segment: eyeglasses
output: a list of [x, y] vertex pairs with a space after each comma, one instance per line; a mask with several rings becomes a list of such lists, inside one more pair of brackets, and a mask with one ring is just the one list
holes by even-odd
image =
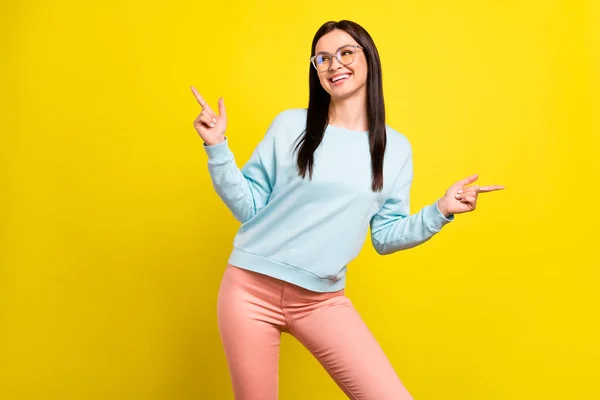
[[321, 52], [310, 58], [312, 64], [318, 72], [322, 72], [327, 71], [330, 67], [333, 61], [333, 56], [343, 65], [349, 65], [354, 61], [356, 52], [360, 49], [364, 49], [358, 45], [347, 45], [338, 49], [335, 53], [331, 53]]

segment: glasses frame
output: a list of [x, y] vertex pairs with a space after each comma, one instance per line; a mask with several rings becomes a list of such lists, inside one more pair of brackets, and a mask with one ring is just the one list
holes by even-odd
[[[348, 47], [354, 47], [356, 52], [359, 49], [365, 49], [361, 46], [356, 44], [357, 45], [344, 45], [337, 49], [335, 53], [321, 52], [315, 55], [310, 58], [311, 63], [318, 72], [324, 72], [330, 69], [334, 58], [334, 56], [341, 65], [350, 65], [355, 61], [355, 57], [349, 64], [344, 64], [341, 60], [341, 50]], [[319, 55], [330, 56], [329, 65], [326, 70], [320, 71], [319, 70], [316, 64], [316, 59]]]

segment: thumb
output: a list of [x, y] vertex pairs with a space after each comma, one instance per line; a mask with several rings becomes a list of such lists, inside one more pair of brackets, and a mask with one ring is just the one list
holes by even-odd
[[219, 98], [218, 103], [219, 116], [227, 118], [226, 117], [226, 111], [223, 97]]

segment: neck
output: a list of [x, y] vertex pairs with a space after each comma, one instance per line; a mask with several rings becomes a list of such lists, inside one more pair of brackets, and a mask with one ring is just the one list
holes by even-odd
[[357, 131], [366, 131], [369, 129], [368, 122], [367, 110], [366, 93], [362, 92], [344, 99], [331, 99], [329, 107], [329, 124], [345, 129]]

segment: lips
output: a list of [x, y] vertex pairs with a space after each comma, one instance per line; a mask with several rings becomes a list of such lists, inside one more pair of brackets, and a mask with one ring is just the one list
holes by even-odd
[[335, 75], [329, 79], [330, 81], [330, 82], [334, 83], [342, 81], [349, 78], [351, 74], [349, 73], [342, 73], [344, 74], [339, 74]]

